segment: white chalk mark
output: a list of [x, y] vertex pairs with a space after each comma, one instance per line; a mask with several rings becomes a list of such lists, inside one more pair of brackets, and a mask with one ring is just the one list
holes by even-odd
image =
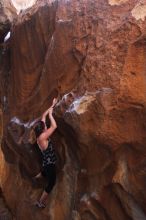
[[15, 117], [14, 116], [11, 120], [11, 122], [13, 122], [18, 125], [22, 126], [22, 125], [27, 128], [31, 128], [38, 120], [39, 119], [36, 119], [31, 122], [23, 123], [19, 118]]
[[5, 37], [4, 39], [4, 43], [5, 42], [10, 38], [11, 34], [10, 30]]

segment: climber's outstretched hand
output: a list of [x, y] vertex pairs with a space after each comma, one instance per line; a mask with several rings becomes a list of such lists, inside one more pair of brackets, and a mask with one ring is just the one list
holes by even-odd
[[54, 98], [52, 103], [51, 107], [54, 108], [57, 102], [57, 98]]

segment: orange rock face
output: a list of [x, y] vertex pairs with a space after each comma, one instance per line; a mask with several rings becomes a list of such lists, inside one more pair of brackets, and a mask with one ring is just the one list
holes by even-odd
[[[12, 27], [9, 50], [5, 55], [2, 78], [4, 82], [1, 89], [4, 126], [4, 131], [2, 149], [4, 155], [3, 166], [6, 172], [0, 171], [2, 189], [9, 208], [18, 220], [34, 219], [69, 220], [142, 220], [146, 219], [146, 193], [145, 189], [146, 167], [146, 72], [145, 68], [146, 34], [145, 20], [146, 12], [146, 4], [139, 1], [93, 0], [47, 1], [37, 1], [36, 5], [20, 14]], [[59, 96], [59, 101], [55, 109], [55, 118], [59, 127], [53, 137], [58, 157], [58, 171], [57, 182], [49, 197], [48, 205], [45, 210], [39, 212], [34, 208], [33, 203], [42, 191], [41, 186], [33, 186], [32, 177], [39, 171], [41, 163], [39, 151], [33, 142], [32, 127], [35, 121], [50, 104], [54, 96]], [[10, 55], [10, 63], [6, 64]]]

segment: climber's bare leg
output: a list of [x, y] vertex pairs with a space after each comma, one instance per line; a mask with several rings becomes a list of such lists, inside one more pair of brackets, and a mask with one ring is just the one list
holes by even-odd
[[41, 208], [45, 208], [46, 206], [46, 201], [48, 197], [48, 193], [45, 191], [44, 190], [40, 198], [35, 204], [37, 207]]
[[46, 201], [48, 197], [48, 193], [45, 191], [44, 190], [40, 198], [39, 202], [45, 204], [46, 204]]

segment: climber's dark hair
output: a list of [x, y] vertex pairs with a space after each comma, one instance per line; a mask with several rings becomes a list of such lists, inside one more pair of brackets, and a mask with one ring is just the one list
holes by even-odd
[[45, 128], [45, 123], [44, 122], [40, 120], [41, 121], [36, 122], [34, 129], [34, 130], [36, 137], [37, 138], [38, 138]]

